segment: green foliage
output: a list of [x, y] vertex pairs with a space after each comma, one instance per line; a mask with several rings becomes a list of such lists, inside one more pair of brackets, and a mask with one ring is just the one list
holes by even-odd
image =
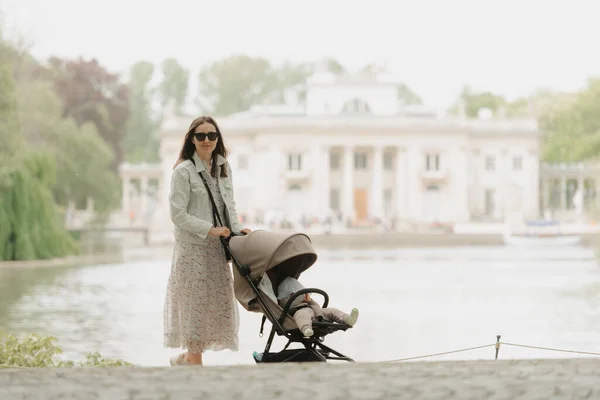
[[456, 104], [450, 108], [449, 112], [452, 114], [458, 114], [461, 107], [463, 108], [464, 113], [467, 117], [474, 118], [478, 117], [479, 110], [486, 108], [491, 110], [495, 116], [501, 109], [506, 107], [507, 101], [501, 96], [488, 92], [482, 92], [480, 93], [472, 91], [470, 87], [464, 87]]
[[421, 98], [414, 92], [405, 84], [399, 84], [397, 87], [397, 98], [401, 101], [403, 105], [420, 105], [423, 103]]
[[18, 83], [17, 92], [19, 116], [22, 134], [29, 146], [38, 149], [43, 148], [45, 153], [51, 155], [56, 164], [56, 178], [52, 189], [55, 199], [59, 205], [66, 207], [70, 200], [80, 204], [84, 203], [87, 197], [93, 198], [97, 212], [110, 209], [117, 205], [119, 200], [118, 190], [120, 186], [117, 173], [109, 168], [115, 156], [108, 144], [100, 137], [94, 124], [89, 122], [78, 125], [71, 119], [61, 117], [62, 109], [60, 101], [53, 90], [51, 81], [29, 78]]
[[20, 150], [23, 144], [19, 134], [19, 126], [16, 111], [16, 103], [14, 93], [14, 81], [12, 77], [12, 69], [10, 64], [0, 65], [0, 138], [3, 138], [0, 141], [0, 167], [7, 162], [10, 157]]
[[50, 188], [54, 182], [55, 173], [53, 160], [50, 155], [40, 152], [27, 152], [12, 158], [10, 166], [5, 166], [0, 172], [0, 203], [4, 212], [3, 227], [0, 232], [0, 260], [22, 260], [47, 259], [69, 255], [77, 252], [77, 246], [75, 242], [65, 229], [58, 216]]
[[159, 159], [159, 144], [157, 133], [160, 119], [153, 111], [151, 106], [155, 95], [158, 93], [157, 89], [150, 86], [154, 73], [154, 65], [147, 61], [140, 61], [133, 65], [130, 70], [130, 75], [128, 83], [130, 94], [129, 100], [131, 113], [127, 125], [127, 133], [124, 144], [126, 156], [126, 160], [130, 162], [157, 162]]
[[57, 180], [60, 184], [55, 187], [55, 197], [60, 200], [60, 204], [65, 205], [69, 199], [83, 204], [88, 196], [93, 198], [96, 212], [108, 211], [119, 205], [120, 197], [120, 181], [118, 176], [110, 167], [113, 157], [112, 149], [108, 145], [98, 134], [93, 123], [85, 123], [78, 128], [72, 120], [62, 120], [57, 126], [62, 128], [53, 147], [58, 167]]
[[574, 162], [590, 160], [596, 160], [600, 158], [600, 79], [591, 79], [586, 88], [572, 99], [559, 103], [557, 107], [548, 110], [540, 119], [540, 126], [545, 134], [543, 146], [543, 159], [550, 162]]
[[323, 58], [318, 64], [319, 67], [326, 71], [331, 73], [335, 75], [342, 75], [347, 73], [347, 71], [343, 65], [338, 61], [332, 58]]
[[129, 90], [127, 86], [120, 82], [120, 75], [109, 72], [96, 60], [65, 60], [54, 57], [50, 59], [52, 81], [54, 89], [61, 103], [62, 115], [71, 118], [80, 126], [89, 121], [94, 124], [100, 136], [111, 148], [115, 157], [111, 163], [111, 168], [116, 172], [124, 159], [123, 144], [126, 132], [126, 125], [129, 118]]
[[276, 71], [268, 60], [263, 58], [255, 58], [244, 55], [236, 55], [218, 61], [207, 66], [200, 71], [199, 76], [200, 92], [204, 94], [214, 106], [214, 115], [226, 115], [247, 110], [253, 105], [259, 104], [277, 88], [278, 80]]
[[170, 101], [174, 101], [175, 110], [176, 114], [181, 114], [183, 105], [184, 105], [188, 90], [189, 75], [189, 71], [181, 66], [174, 58], [167, 58], [161, 63], [161, 68], [163, 75], [163, 79], [158, 89], [163, 107]]
[[7, 368], [19, 368], [68, 367], [80, 366], [84, 367], [101, 366], [133, 366], [131, 364], [119, 359], [116, 360], [103, 358], [100, 354], [96, 352], [87, 354], [85, 361], [78, 363], [71, 361], [64, 361], [57, 359], [64, 351], [56, 345], [56, 338], [49, 336], [42, 336], [35, 334], [31, 334], [20, 338], [10, 334], [4, 334], [0, 336], [0, 367]]
[[51, 188], [55, 181], [55, 162], [50, 154], [40, 151], [28, 150], [22, 132], [18, 117], [12, 66], [7, 61], [0, 69], [0, 137], [2, 137], [0, 151], [0, 215], [0, 260], [20, 260], [43, 259], [64, 256], [77, 251], [76, 244], [64, 229], [57, 216]]

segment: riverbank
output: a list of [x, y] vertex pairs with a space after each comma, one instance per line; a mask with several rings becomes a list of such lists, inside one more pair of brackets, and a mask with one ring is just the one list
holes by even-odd
[[[372, 232], [355, 232], [351, 233], [338, 233], [332, 234], [314, 233], [309, 235], [317, 251], [321, 249], [335, 250], [354, 249], [352, 250], [373, 249], [449, 247], [468, 246], [504, 246], [503, 236], [499, 234], [459, 234], [437, 233], [415, 233], [393, 232], [386, 233]], [[46, 260], [8, 261], [0, 261], [0, 268], [31, 268], [99, 264], [118, 263], [131, 260], [162, 258], [170, 258], [173, 244], [170, 240], [147, 245], [140, 243], [130, 243], [120, 251], [113, 249], [104, 253], [98, 253]], [[581, 238], [581, 246], [598, 246], [600, 242], [600, 233], [582, 233]]]
[[114, 251], [98, 254], [76, 255], [61, 258], [50, 259], [44, 260], [33, 260], [11, 261], [0, 261], [0, 269], [5, 268], [33, 268], [56, 267], [63, 267], [83, 265], [104, 264], [110, 264], [119, 263], [124, 261], [124, 252]]
[[112, 368], [32, 369], [0, 369], [0, 398], [4, 400], [29, 399], [49, 400], [66, 398], [119, 400], [124, 399], [247, 399], [323, 400], [344, 399], [500, 399], [598, 398], [600, 394], [600, 359], [551, 359], [547, 360], [418, 362], [400, 363], [309, 364], [286, 364], [218, 367], [139, 368], [119, 367]]

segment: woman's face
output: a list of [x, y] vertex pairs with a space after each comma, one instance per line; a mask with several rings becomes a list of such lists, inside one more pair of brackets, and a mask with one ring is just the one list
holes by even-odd
[[209, 159], [218, 142], [218, 134], [216, 129], [214, 125], [206, 122], [196, 127], [192, 140], [196, 148], [196, 150], [200, 156], [206, 156], [202, 159]]

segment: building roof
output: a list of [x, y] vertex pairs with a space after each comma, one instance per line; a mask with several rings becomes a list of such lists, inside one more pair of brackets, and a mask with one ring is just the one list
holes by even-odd
[[[424, 117], [411, 117], [347, 116], [238, 116], [236, 117], [224, 117], [216, 119], [221, 129], [229, 134], [249, 134], [269, 131], [288, 132], [315, 130], [342, 130], [349, 131], [364, 130], [391, 131], [405, 131], [417, 133], [426, 133], [459, 132], [474, 135], [529, 135], [538, 136], [540, 133], [536, 119], [470, 119], [458, 117], [442, 117], [438, 118]], [[190, 123], [189, 118], [175, 117], [163, 123], [160, 136], [182, 135], [187, 129]]]

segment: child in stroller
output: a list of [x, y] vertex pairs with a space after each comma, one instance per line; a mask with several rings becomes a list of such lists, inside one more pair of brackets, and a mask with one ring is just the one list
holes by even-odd
[[[315, 321], [320, 321], [324, 319], [334, 322], [346, 324], [353, 327], [357, 321], [359, 312], [357, 308], [352, 308], [350, 315], [336, 308], [329, 307], [323, 308], [316, 302], [312, 300], [309, 293], [305, 293], [303, 296], [299, 296], [294, 299], [290, 307], [289, 311], [303, 335], [307, 337], [313, 336], [314, 332], [311, 325]], [[298, 280], [291, 277], [286, 277], [280, 284], [277, 291], [277, 297], [279, 305], [283, 308], [293, 294], [305, 288]]]

